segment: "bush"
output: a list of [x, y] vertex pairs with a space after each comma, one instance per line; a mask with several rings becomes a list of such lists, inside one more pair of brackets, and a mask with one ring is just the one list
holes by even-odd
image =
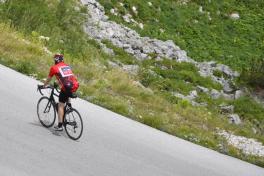
[[251, 86], [249, 87], [258, 88], [256, 87], [264, 89], [264, 58], [262, 59], [256, 59], [252, 60], [252, 61], [248, 68], [243, 69], [240, 79], [240, 81], [247, 85]]

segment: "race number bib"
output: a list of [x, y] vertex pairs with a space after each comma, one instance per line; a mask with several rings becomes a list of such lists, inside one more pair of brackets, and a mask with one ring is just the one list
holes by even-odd
[[59, 70], [59, 71], [63, 78], [64, 77], [68, 77], [73, 75], [72, 71], [70, 66], [62, 66], [64, 67], [60, 67]]

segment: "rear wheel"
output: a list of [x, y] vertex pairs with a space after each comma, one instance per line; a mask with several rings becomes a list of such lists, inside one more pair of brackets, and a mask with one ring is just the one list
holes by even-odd
[[37, 114], [40, 122], [44, 127], [48, 128], [52, 126], [55, 122], [56, 117], [56, 113], [55, 108], [51, 101], [50, 101], [48, 97], [43, 97], [38, 101], [37, 108]]
[[64, 117], [64, 124], [65, 130], [67, 134], [70, 138], [74, 140], [78, 140], [81, 136], [83, 131], [83, 122], [81, 116], [77, 110], [72, 108], [68, 110], [67, 110]]

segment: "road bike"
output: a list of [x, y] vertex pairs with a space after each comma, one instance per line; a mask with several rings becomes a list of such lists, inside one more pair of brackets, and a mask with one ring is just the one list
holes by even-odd
[[[57, 113], [58, 105], [58, 104], [55, 100], [54, 96], [58, 97], [58, 96], [60, 92], [56, 87], [57, 86], [51, 86], [51, 85], [44, 88], [43, 86], [39, 85], [37, 90], [38, 90], [42, 96], [39, 100], [37, 104], [37, 112], [38, 118], [40, 122], [44, 127], [49, 128], [53, 126], [55, 122]], [[77, 110], [73, 108], [70, 102], [67, 102], [65, 107], [64, 110], [63, 122], [63, 126], [69, 138], [73, 140], [78, 140], [81, 136], [83, 132], [83, 122], [80, 114]], [[42, 89], [49, 89], [51, 90], [50, 97], [46, 96], [42, 93]], [[73, 94], [70, 98], [77, 98], [77, 94]]]

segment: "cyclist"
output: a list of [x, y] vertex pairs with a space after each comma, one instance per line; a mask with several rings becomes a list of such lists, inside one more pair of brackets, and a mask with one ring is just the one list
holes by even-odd
[[63, 126], [63, 119], [65, 103], [69, 101], [69, 97], [72, 97], [74, 92], [76, 92], [79, 86], [77, 79], [73, 73], [70, 66], [64, 63], [64, 56], [61, 54], [56, 54], [54, 55], [54, 59], [55, 65], [51, 66], [49, 74], [43, 86], [44, 87], [46, 87], [49, 83], [54, 75], [57, 79], [59, 83], [61, 90], [59, 97], [58, 110], [58, 125], [54, 127], [56, 131], [63, 131], [62, 124]]

